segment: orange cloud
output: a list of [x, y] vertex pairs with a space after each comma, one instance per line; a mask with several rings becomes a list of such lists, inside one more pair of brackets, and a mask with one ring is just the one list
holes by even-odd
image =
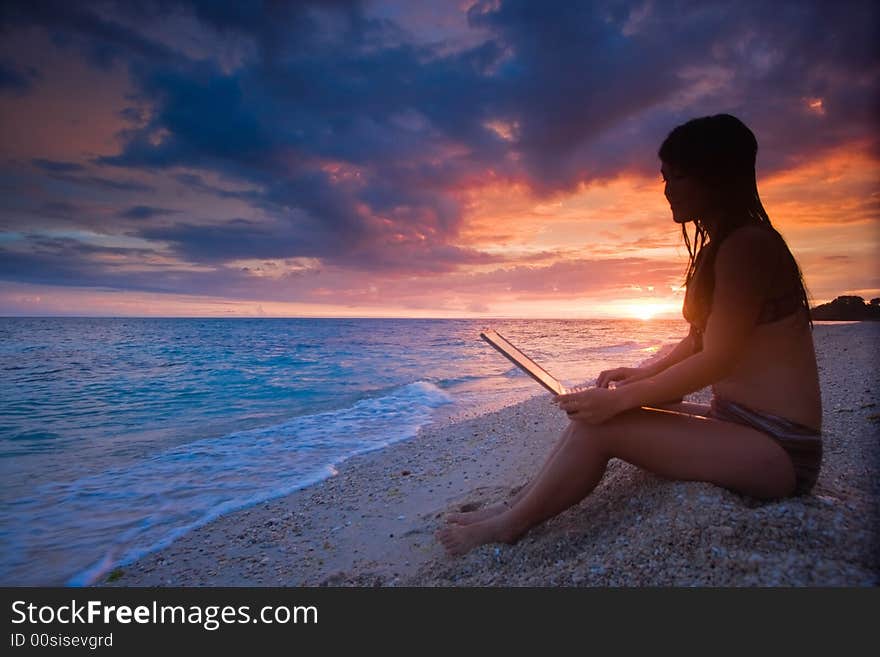
[[798, 167], [779, 173], [759, 182], [763, 199], [774, 220], [782, 226], [792, 228], [807, 225], [815, 228], [829, 226], [839, 227], [843, 224], [857, 224], [876, 223], [880, 218], [880, 191], [877, 186], [880, 179], [880, 160], [873, 156], [868, 143], [854, 143], [835, 149], [824, 157], [813, 159]]

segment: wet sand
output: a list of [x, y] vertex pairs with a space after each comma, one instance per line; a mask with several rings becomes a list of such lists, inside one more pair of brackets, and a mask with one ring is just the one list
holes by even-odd
[[[585, 501], [531, 531], [515, 545], [485, 545], [460, 558], [448, 557], [433, 537], [445, 511], [491, 503], [509, 495], [535, 472], [568, 420], [545, 394], [492, 413], [454, 418], [440, 416], [413, 439], [344, 462], [334, 477], [285, 497], [225, 516], [188, 534], [165, 549], [119, 569], [103, 585], [126, 586], [754, 586], [875, 586], [880, 584], [880, 384], [880, 323], [818, 324], [814, 333], [823, 395], [824, 459], [819, 481], [809, 496], [770, 502], [759, 502], [708, 484], [665, 480], [613, 459], [602, 482]], [[708, 389], [687, 397], [693, 401], [708, 402]]]

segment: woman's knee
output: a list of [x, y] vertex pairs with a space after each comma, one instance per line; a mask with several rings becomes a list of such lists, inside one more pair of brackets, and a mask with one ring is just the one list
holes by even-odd
[[570, 440], [583, 441], [588, 441], [605, 452], [609, 433], [607, 423], [599, 424], [592, 424], [579, 420], [571, 420], [567, 433]]
[[591, 433], [591, 425], [585, 422], [575, 419], [571, 419], [565, 432], [570, 436], [583, 436]]

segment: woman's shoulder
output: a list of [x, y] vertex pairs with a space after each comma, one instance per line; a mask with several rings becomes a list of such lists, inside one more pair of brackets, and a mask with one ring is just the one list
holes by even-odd
[[748, 223], [735, 228], [722, 243], [719, 250], [732, 244], [741, 248], [744, 246], [774, 248], [784, 241], [781, 236], [772, 226], [758, 223]]
[[716, 267], [741, 267], [744, 263], [762, 268], [775, 264], [781, 254], [780, 249], [784, 249], [784, 242], [779, 234], [772, 227], [755, 224], [748, 224], [737, 228], [726, 237], [718, 247], [716, 255]]
[[736, 290], [736, 294], [763, 299], [773, 296], [780, 283], [780, 269], [784, 264], [787, 249], [775, 229], [749, 225], [739, 227], [720, 243], [715, 259], [713, 271], [715, 283], [714, 292], [718, 293], [720, 288], [727, 290]]

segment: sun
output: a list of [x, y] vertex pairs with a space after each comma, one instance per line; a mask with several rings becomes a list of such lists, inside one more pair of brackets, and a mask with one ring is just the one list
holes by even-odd
[[646, 321], [651, 319], [666, 308], [661, 304], [655, 303], [636, 303], [628, 305], [627, 311], [630, 316], [634, 318]]

